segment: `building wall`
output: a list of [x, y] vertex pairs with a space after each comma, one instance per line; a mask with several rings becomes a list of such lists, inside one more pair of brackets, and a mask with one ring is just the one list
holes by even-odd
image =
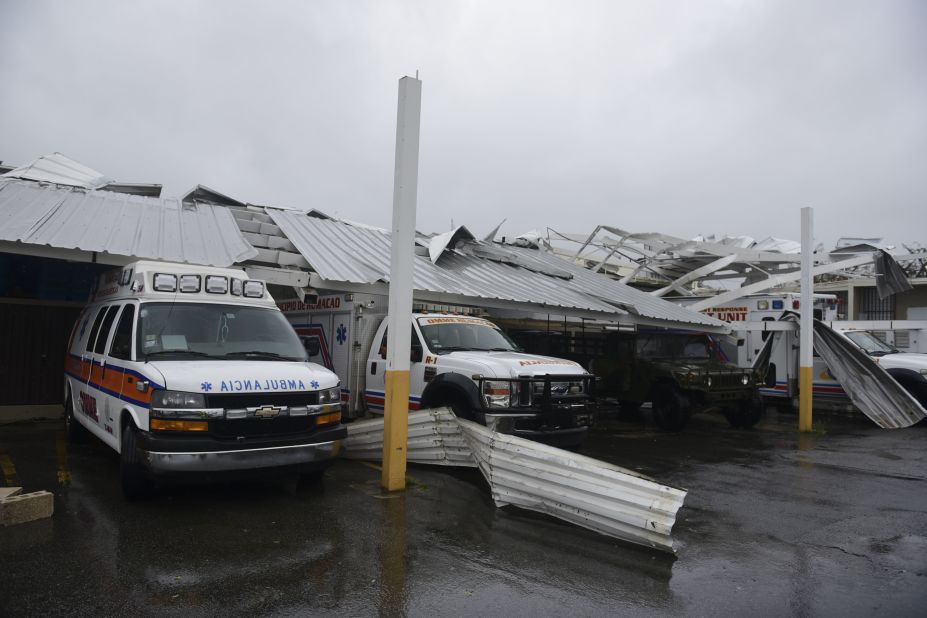
[[100, 273], [113, 267], [97, 264], [75, 263], [45, 258], [0, 253], [0, 406], [27, 406], [58, 404], [62, 402], [63, 373], [67, 342], [72, 327], [81, 309], [85, 304], [93, 279]]

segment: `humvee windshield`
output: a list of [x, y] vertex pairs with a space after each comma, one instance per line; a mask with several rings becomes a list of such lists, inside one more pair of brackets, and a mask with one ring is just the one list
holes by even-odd
[[706, 338], [701, 335], [689, 335], [661, 334], [659, 335], [640, 335], [637, 340], [637, 353], [639, 358], [664, 359], [710, 360], [710, 356]]

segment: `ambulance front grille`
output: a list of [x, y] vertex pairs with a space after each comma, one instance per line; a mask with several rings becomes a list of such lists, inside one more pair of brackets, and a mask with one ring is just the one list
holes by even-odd
[[267, 406], [278, 406], [297, 407], [318, 404], [318, 392], [279, 392], [255, 393], [216, 394], [206, 394], [206, 408], [240, 409]]
[[210, 430], [215, 436], [228, 438], [249, 437], [264, 437], [283, 436], [308, 432], [314, 428], [315, 422], [314, 417], [301, 416], [295, 417], [284, 416], [272, 419], [258, 419], [252, 418], [232, 420], [216, 420], [210, 422]]

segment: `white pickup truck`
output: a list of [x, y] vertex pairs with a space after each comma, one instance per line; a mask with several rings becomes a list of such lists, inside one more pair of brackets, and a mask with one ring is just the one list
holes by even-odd
[[922, 406], [927, 406], [927, 354], [921, 353], [905, 353], [882, 341], [867, 330], [848, 329], [837, 331], [869, 355], [893, 377], [896, 381], [916, 398]]
[[[576, 447], [583, 441], [594, 416], [594, 377], [573, 361], [522, 353], [498, 326], [485, 318], [443, 312], [411, 314], [412, 328], [409, 409], [450, 406], [458, 416], [474, 420], [499, 431], [563, 447]], [[310, 305], [295, 300], [277, 303], [300, 337], [311, 360], [332, 369], [341, 378], [342, 398], [346, 417], [359, 417], [383, 412], [385, 393], [387, 300], [385, 296], [362, 294], [322, 296]]]

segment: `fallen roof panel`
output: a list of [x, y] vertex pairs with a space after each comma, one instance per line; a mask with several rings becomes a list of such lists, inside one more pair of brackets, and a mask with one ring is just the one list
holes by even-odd
[[218, 266], [228, 266], [255, 256], [257, 252], [243, 237], [230, 211], [224, 207], [204, 205], [183, 205], [177, 198], [154, 198], [103, 191], [94, 191], [19, 180], [0, 180], [0, 240], [63, 249], [71, 249], [133, 257]]

